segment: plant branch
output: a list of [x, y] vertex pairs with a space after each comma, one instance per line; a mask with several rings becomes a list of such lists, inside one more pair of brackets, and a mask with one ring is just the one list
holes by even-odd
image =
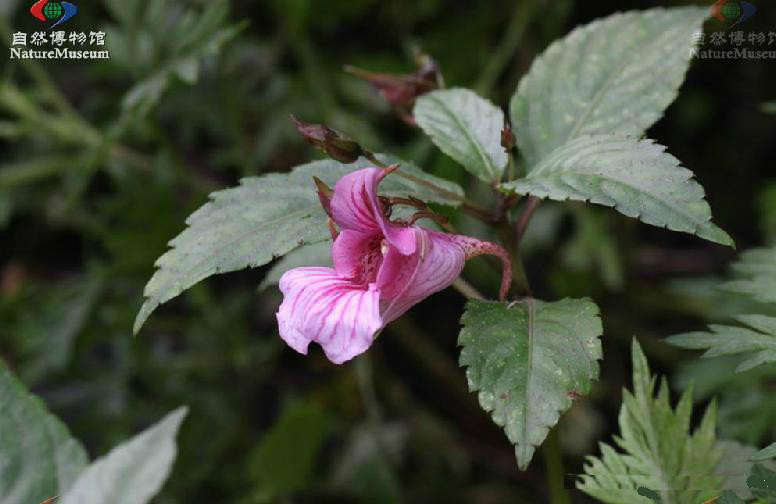
[[534, 196], [530, 196], [526, 201], [525, 205], [520, 215], [517, 220], [515, 227], [515, 236], [516, 246], [519, 247], [528, 225], [532, 217], [542, 200]]

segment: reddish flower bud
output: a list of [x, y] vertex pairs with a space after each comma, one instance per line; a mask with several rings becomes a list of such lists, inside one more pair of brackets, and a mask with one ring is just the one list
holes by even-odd
[[363, 153], [361, 146], [355, 141], [341, 133], [333, 129], [321, 124], [304, 123], [291, 114], [291, 118], [297, 130], [308, 143], [323, 151], [331, 158], [346, 164], [355, 162]]
[[515, 147], [516, 143], [516, 139], [514, 134], [508, 123], [505, 120], [504, 126], [501, 132], [501, 145], [508, 153]]
[[438, 66], [434, 60], [425, 54], [417, 54], [416, 61], [418, 68], [416, 72], [409, 74], [399, 74], [377, 73], [350, 66], [345, 66], [345, 71], [372, 84], [403, 120], [412, 125], [416, 125], [411, 113], [416, 97], [442, 87], [443, 83], [442, 76]]

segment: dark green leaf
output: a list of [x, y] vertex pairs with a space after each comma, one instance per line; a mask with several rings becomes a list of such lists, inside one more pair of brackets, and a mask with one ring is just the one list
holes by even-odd
[[599, 371], [597, 360], [601, 358], [600, 336], [602, 329], [597, 306], [589, 299], [567, 299], [551, 303], [530, 299], [512, 304], [469, 300], [462, 321], [464, 327], [459, 336], [461, 349], [460, 364], [467, 367], [466, 372], [470, 390], [479, 392], [479, 401], [482, 407], [490, 413], [495, 423], [503, 428], [514, 447], [520, 469], [526, 469], [537, 447], [542, 443], [550, 428], [556, 424], [561, 414], [571, 406], [573, 396], [586, 394]]

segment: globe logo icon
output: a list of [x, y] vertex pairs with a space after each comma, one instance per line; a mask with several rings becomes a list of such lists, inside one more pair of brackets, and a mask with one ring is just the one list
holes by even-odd
[[48, 3], [44, 6], [43, 13], [47, 20], [55, 20], [62, 16], [63, 12], [62, 5], [59, 3]]
[[722, 15], [728, 19], [736, 19], [740, 17], [742, 13], [742, 9], [738, 2], [730, 2], [725, 4], [722, 8]]
[[68, 1], [46, 0], [39, 0], [31, 6], [30, 11], [32, 16], [43, 22], [54, 22], [48, 28], [53, 28], [71, 19], [77, 14], [78, 10], [76, 5]]
[[728, 27], [728, 29], [738, 25], [752, 17], [757, 11], [756, 6], [750, 2], [742, 0], [738, 1], [734, 0], [718, 0], [712, 6], [710, 10], [711, 15], [722, 22], [728, 23], [733, 22]]

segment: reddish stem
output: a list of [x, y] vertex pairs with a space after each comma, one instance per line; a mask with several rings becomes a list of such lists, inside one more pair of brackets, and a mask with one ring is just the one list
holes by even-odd
[[465, 251], [467, 260], [482, 255], [495, 255], [502, 261], [502, 278], [499, 293], [499, 300], [504, 301], [507, 296], [511, 282], [512, 276], [512, 266], [508, 252], [502, 246], [495, 243], [477, 240], [477, 239], [458, 235], [458, 238]]

